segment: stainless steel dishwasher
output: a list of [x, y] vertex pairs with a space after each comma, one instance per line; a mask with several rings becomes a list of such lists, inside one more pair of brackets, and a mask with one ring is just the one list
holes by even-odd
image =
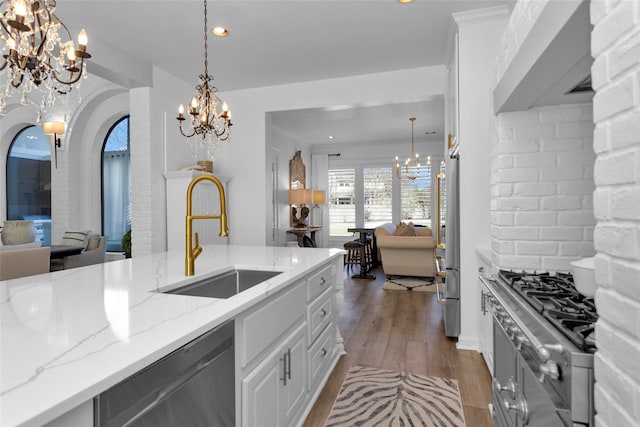
[[214, 426], [231, 427], [235, 425], [234, 337], [234, 321], [229, 321], [208, 332], [111, 388], [94, 399], [95, 426], [102, 427], [141, 426], [202, 426], [210, 427]]

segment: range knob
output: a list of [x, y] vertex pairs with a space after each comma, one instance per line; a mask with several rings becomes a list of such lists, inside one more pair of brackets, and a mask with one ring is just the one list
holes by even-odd
[[524, 345], [529, 343], [529, 341], [525, 335], [519, 332], [515, 334], [515, 339], [517, 343], [519, 349]]
[[509, 402], [507, 399], [503, 400], [503, 406], [506, 410], [511, 411], [513, 410], [516, 411], [519, 417], [525, 425], [528, 423], [529, 416], [529, 412], [527, 403], [521, 395], [515, 402]]
[[507, 382], [506, 386], [504, 386], [496, 379], [494, 379], [494, 389], [499, 393], [502, 391], [506, 391], [510, 392], [511, 396], [515, 398], [516, 389], [516, 385], [514, 380], [511, 376]]
[[540, 371], [539, 381], [542, 382], [544, 381], [544, 377], [546, 376], [554, 380], [559, 379], [560, 375], [560, 370], [558, 364], [550, 360], [549, 360], [539, 365], [539, 373]]

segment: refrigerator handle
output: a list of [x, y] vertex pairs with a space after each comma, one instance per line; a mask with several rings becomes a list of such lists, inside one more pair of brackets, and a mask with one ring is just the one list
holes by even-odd
[[446, 305], [446, 301], [445, 294], [446, 293], [441, 290], [442, 283], [440, 282], [436, 282], [437, 303], [441, 305]]

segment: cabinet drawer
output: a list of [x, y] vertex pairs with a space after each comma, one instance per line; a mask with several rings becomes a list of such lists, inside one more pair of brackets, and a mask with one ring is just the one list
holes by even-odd
[[307, 307], [308, 313], [307, 313], [309, 332], [309, 344], [312, 344], [328, 323], [330, 323], [333, 317], [332, 308], [332, 294], [331, 290], [328, 290]]
[[331, 272], [331, 265], [330, 265], [323, 268], [316, 273], [310, 276], [307, 281], [307, 301], [310, 302], [327, 289], [332, 287], [333, 280]]
[[316, 383], [322, 376], [333, 353], [334, 327], [326, 327], [317, 341], [309, 348], [309, 377], [308, 382], [310, 391], [314, 389]]
[[303, 281], [290, 289], [286, 290], [280, 295], [275, 296], [273, 300], [266, 303], [242, 319], [240, 323], [239, 345], [241, 366], [245, 367], [259, 354], [274, 342], [297, 321], [305, 316], [305, 307], [306, 288]]

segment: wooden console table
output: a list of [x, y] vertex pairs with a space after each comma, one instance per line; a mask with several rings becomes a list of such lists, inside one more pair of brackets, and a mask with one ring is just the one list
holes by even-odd
[[312, 241], [317, 245], [316, 236], [316, 232], [322, 229], [322, 227], [318, 227], [310, 226], [312, 227], [296, 228], [287, 229], [287, 233], [294, 234], [297, 236], [298, 246], [300, 247], [304, 247], [303, 240], [303, 236], [308, 233], [309, 233]]

